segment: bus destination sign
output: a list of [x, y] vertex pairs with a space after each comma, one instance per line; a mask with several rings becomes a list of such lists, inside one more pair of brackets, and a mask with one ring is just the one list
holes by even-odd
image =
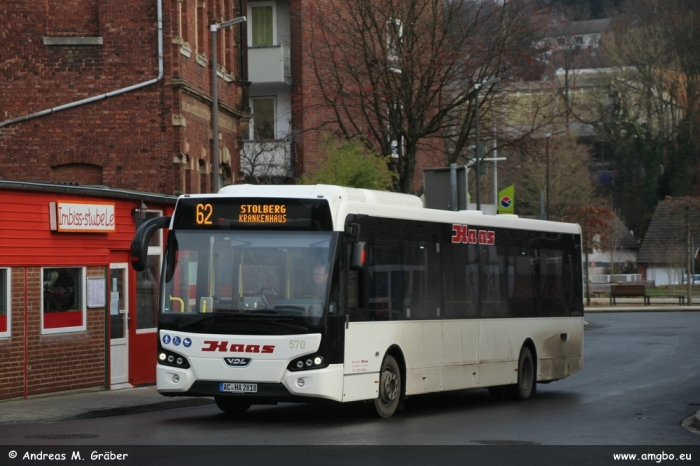
[[263, 228], [270, 229], [331, 231], [333, 228], [332, 219], [328, 203], [325, 199], [303, 199], [212, 197], [203, 198], [201, 197], [192, 199], [184, 198], [180, 199], [174, 213], [174, 229], [238, 229]]
[[[278, 224], [287, 222], [287, 206], [284, 204], [244, 204], [240, 206], [238, 217], [238, 223], [276, 223]], [[195, 208], [195, 216], [194, 220], [196, 225], [213, 225], [212, 221], [213, 207], [211, 203], [198, 203]]]
[[287, 223], [287, 218], [286, 213], [288, 208], [283, 204], [245, 204], [240, 206], [240, 212], [238, 218], [239, 223]]

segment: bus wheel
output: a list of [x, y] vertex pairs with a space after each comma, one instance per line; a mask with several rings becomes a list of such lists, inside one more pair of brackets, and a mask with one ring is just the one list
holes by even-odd
[[236, 398], [224, 396], [214, 396], [216, 404], [220, 410], [227, 414], [232, 415], [237, 415], [246, 412], [250, 407], [252, 403]]
[[375, 402], [375, 408], [378, 415], [384, 418], [391, 417], [395, 412], [399, 404], [401, 397], [401, 386], [402, 386], [400, 369], [395, 359], [388, 354], [384, 359], [380, 372], [379, 389], [379, 395]]
[[509, 387], [510, 394], [510, 398], [516, 400], [526, 400], [536, 393], [536, 378], [534, 360], [531, 352], [528, 347], [523, 347], [519, 356], [517, 384]]

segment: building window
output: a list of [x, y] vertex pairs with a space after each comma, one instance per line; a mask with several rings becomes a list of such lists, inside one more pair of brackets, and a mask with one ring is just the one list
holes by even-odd
[[85, 303], [84, 268], [79, 267], [71, 268], [42, 268], [43, 285], [42, 322], [42, 333], [46, 334], [51, 333], [82, 331], [86, 329]]
[[[136, 274], [136, 290], [137, 294], [136, 303], [136, 329], [137, 333], [144, 333], [156, 331], [159, 299], [160, 265], [162, 262], [162, 233], [156, 232], [151, 239], [149, 243], [147, 260], [145, 269]], [[136, 221], [136, 228], [138, 228], [145, 220], [161, 216], [163, 212], [157, 211], [147, 211], [145, 219]]]
[[253, 139], [259, 140], [266, 139], [275, 139], [275, 97], [263, 97], [253, 99]]
[[400, 57], [403, 38], [403, 26], [400, 19], [394, 18], [387, 21], [387, 58], [390, 70], [394, 72], [401, 72], [401, 68]]
[[265, 97], [263, 98], [256, 98], [252, 99], [253, 103], [253, 139], [259, 140], [270, 139], [275, 139], [275, 97]]
[[10, 315], [11, 311], [10, 300], [10, 269], [0, 269], [0, 337], [9, 337], [11, 333], [11, 319]]
[[205, 0], [196, 0], [195, 18], [195, 22], [197, 30], [195, 36], [195, 49], [197, 54], [201, 55], [205, 55], [205, 43], [207, 26], [206, 5]]
[[275, 44], [275, 12], [274, 3], [269, 3], [258, 3], [249, 6], [249, 17], [251, 18], [249, 26], [250, 35], [249, 42], [253, 47], [272, 46]]

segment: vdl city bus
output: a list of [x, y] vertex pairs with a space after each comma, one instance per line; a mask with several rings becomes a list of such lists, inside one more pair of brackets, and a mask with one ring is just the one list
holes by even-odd
[[[132, 245], [132, 264], [136, 270], [144, 269], [149, 239], [157, 229], [168, 228], [161, 278], [158, 329], [157, 390], [165, 396], [213, 396], [219, 408], [230, 415], [246, 411], [251, 405], [293, 401], [373, 402], [379, 416], [391, 417], [405, 398], [421, 394], [486, 387], [493, 396], [525, 400], [535, 393], [536, 385], [564, 378], [582, 369], [583, 317], [581, 234], [578, 225], [519, 218], [512, 215], [488, 216], [476, 211], [447, 211], [425, 208], [417, 196], [333, 186], [277, 186], [231, 185], [214, 194], [180, 196], [172, 217], [151, 218], [138, 229]], [[316, 294], [307, 292], [317, 275], [328, 277]]]

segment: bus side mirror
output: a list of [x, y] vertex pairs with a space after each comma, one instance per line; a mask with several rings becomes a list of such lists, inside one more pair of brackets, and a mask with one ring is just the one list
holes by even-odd
[[355, 243], [359, 242], [360, 230], [360, 223], [348, 223], [345, 228], [345, 235]]
[[138, 272], [143, 271], [146, 267], [148, 247], [149, 242], [156, 230], [169, 227], [171, 218], [170, 216], [152, 218], [144, 222], [137, 230], [131, 244], [130, 251], [131, 264], [133, 269]]
[[350, 261], [350, 269], [357, 271], [363, 271], [366, 259], [366, 242], [357, 241], [352, 247], [352, 251]]

